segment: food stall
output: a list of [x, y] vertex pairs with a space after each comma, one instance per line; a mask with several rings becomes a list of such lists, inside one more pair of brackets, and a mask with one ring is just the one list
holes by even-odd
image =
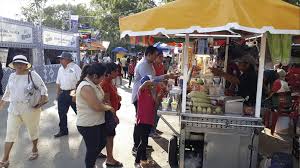
[[[274, 34], [300, 34], [299, 12], [300, 8], [289, 4], [279, 0], [272, 1], [262, 0], [258, 3], [254, 1], [248, 0], [239, 1], [235, 0], [217, 0], [213, 1], [209, 0], [179, 0], [136, 14], [126, 17], [120, 19], [120, 23], [121, 37], [130, 36], [143, 36], [147, 35], [156, 36], [164, 36], [167, 38], [180, 37], [185, 39], [184, 50], [182, 76], [183, 76], [182, 88], [175, 87], [171, 91], [172, 99], [164, 99], [162, 103], [163, 109], [159, 111], [159, 115], [178, 115], [180, 119], [180, 129], [179, 134], [169, 123], [168, 125], [178, 137], [179, 141], [179, 168], [189, 167], [192, 162], [194, 167], [211, 168], [219, 167], [242, 168], [252, 168], [256, 167], [257, 159], [258, 140], [257, 136], [263, 127], [260, 116], [264, 65], [265, 61], [267, 32]], [[188, 93], [188, 84], [192, 71], [189, 67], [190, 47], [190, 40], [198, 38], [219, 37], [226, 38], [226, 50], [224, 68], [226, 69], [228, 57], [228, 46], [229, 38], [244, 38], [255, 37], [262, 34], [260, 41], [260, 50], [256, 99], [255, 112], [252, 114], [245, 115], [243, 105], [244, 98], [234, 98], [223, 96], [220, 81], [223, 80], [207, 74], [203, 64], [204, 72], [193, 81], [205, 84], [203, 90], [208, 89], [208, 91], [192, 91]], [[196, 162], [186, 157], [186, 155], [192, 151], [198, 152]], [[171, 164], [170, 158], [176, 157], [176, 146], [169, 148], [169, 154], [172, 150], [174, 157], [168, 157]], [[178, 92], [181, 93], [181, 99], [176, 100], [174, 97], [178, 97]], [[266, 17], [264, 13], [272, 13], [272, 17]], [[175, 110], [175, 103], [181, 106]], [[214, 85], [219, 84], [218, 86], [210, 89]], [[204, 6], [206, 10], [198, 10], [203, 8]], [[166, 123], [166, 119], [162, 118]], [[205, 56], [202, 57], [204, 61]]]

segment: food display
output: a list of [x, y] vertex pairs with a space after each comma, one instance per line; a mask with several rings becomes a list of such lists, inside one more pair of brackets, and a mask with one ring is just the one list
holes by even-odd
[[175, 100], [174, 99], [171, 103], [171, 109], [172, 111], [176, 111], [177, 110], [178, 102]]
[[222, 114], [222, 107], [213, 105], [212, 102], [211, 98], [209, 96], [206, 92], [192, 91], [187, 96], [191, 101], [191, 111], [192, 113], [205, 114]]
[[169, 103], [169, 99], [167, 98], [163, 98], [163, 100], [161, 104], [162, 106], [162, 110], [165, 111], [168, 109]]
[[181, 91], [180, 87], [173, 86], [171, 90], [170, 90], [168, 95], [167, 96], [167, 97], [162, 98], [161, 107], [162, 111], [168, 111], [177, 112], [179, 101], [180, 103], [181, 95]]

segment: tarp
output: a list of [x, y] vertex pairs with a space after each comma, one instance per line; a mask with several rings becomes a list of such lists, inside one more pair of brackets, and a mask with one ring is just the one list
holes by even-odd
[[277, 35], [268, 34], [267, 38], [268, 38], [267, 40], [270, 52], [273, 64], [276, 64], [281, 63], [285, 65], [286, 65], [290, 62], [292, 43], [292, 39], [291, 35], [283, 35], [275, 34]]
[[199, 33], [233, 30], [239, 30], [254, 33], [264, 33], [268, 31], [272, 34], [300, 34], [300, 8], [280, 0], [176, 0], [176, 1], [132, 15], [125, 17], [119, 19], [121, 37], [125, 37], [126, 35], [133, 36], [156, 35], [160, 33], [165, 34], [190, 33], [198, 32]]

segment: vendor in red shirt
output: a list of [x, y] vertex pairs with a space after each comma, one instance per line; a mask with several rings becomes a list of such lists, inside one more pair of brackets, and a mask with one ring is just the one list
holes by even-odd
[[136, 133], [138, 140], [137, 144], [138, 144], [136, 157], [135, 162], [136, 164], [140, 164], [141, 167], [147, 166], [151, 166], [152, 163], [147, 160], [146, 149], [150, 132], [154, 124], [155, 120], [156, 110], [161, 100], [161, 93], [157, 92], [155, 84], [152, 80], [151, 82], [149, 76], [144, 76], [141, 80], [142, 85], [140, 87], [138, 93], [138, 106], [136, 126]]
[[289, 85], [292, 89], [293, 92], [300, 92], [300, 64], [295, 64], [291, 66], [288, 70], [286, 77], [286, 81], [287, 81]]
[[[121, 105], [121, 97], [118, 95], [116, 86], [113, 84], [112, 80], [118, 77], [118, 65], [114, 63], [108, 63], [107, 66], [107, 74], [104, 80], [100, 83], [101, 87], [105, 94], [104, 99], [106, 103], [113, 107], [115, 111], [119, 110]], [[107, 142], [106, 147], [107, 153], [106, 166], [118, 167], [122, 167], [124, 165], [118, 161], [114, 159], [113, 154], [113, 141], [114, 137], [116, 134], [115, 130], [116, 126], [119, 122], [118, 116], [114, 115], [116, 116], [110, 115], [113, 113], [107, 112], [105, 115], [107, 131]]]
[[159, 50], [158, 54], [153, 64], [153, 66], [155, 70], [155, 74], [156, 76], [160, 76], [165, 74], [164, 71], [163, 57], [163, 53], [162, 50]]

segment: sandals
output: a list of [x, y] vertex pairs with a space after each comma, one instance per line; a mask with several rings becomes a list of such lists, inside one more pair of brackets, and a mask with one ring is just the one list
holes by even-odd
[[36, 160], [37, 159], [39, 155], [38, 152], [33, 152], [29, 155], [31, 156], [27, 159], [30, 160]]
[[107, 157], [107, 156], [101, 153], [97, 156], [97, 158], [102, 159], [108, 158]]
[[140, 167], [143, 168], [154, 168], [155, 166], [155, 162], [152, 160], [148, 160], [146, 161], [141, 161], [140, 163]]
[[8, 168], [9, 164], [9, 161], [0, 161], [0, 168]]
[[109, 167], [123, 167], [123, 164], [118, 161], [117, 160], [114, 164], [108, 163], [106, 163], [106, 166]]

